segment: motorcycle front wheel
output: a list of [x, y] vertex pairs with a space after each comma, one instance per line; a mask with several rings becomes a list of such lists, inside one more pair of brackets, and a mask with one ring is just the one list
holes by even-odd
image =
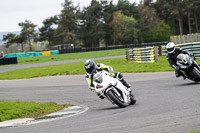
[[107, 96], [116, 104], [120, 107], [123, 108], [127, 106], [128, 105], [124, 103], [123, 99], [118, 96], [116, 96], [118, 95], [113, 92], [115, 91], [110, 90], [107, 92]]
[[193, 77], [195, 82], [196, 82], [200, 81], [200, 71], [195, 67], [189, 72], [192, 77]]

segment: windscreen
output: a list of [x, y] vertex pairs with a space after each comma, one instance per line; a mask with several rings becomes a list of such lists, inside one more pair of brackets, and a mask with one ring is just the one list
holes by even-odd
[[177, 57], [177, 62], [181, 63], [182, 65], [184, 63], [185, 65], [188, 61], [188, 55], [186, 54], [179, 54]]
[[100, 72], [98, 72], [98, 73], [94, 75], [94, 82], [101, 83], [102, 83], [103, 79], [103, 74]]

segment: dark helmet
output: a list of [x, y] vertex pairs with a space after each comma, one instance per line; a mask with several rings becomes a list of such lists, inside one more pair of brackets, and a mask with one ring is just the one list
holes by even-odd
[[87, 73], [91, 74], [95, 72], [96, 70], [96, 65], [94, 61], [89, 59], [85, 62], [84, 66]]

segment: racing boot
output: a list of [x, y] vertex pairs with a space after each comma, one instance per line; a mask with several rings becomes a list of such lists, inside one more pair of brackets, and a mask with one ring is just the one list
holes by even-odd
[[175, 71], [175, 75], [177, 78], [181, 76], [179, 72]]
[[181, 76], [181, 73], [178, 66], [175, 68], [175, 75], [177, 78]]
[[101, 99], [104, 99], [104, 97], [98, 93], [97, 92], [97, 96]]
[[186, 78], [186, 76], [185, 75], [181, 75], [183, 76], [183, 80], [187, 79]]
[[184, 81], [186, 78], [186, 76], [180, 72], [175, 72], [175, 74], [177, 78], [181, 76], [182, 76]]

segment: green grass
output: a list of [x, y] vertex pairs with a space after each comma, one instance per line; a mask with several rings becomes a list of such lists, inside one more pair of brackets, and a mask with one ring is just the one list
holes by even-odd
[[18, 58], [18, 64], [28, 64], [35, 63], [48, 62], [55, 61], [70, 60], [79, 59], [90, 58], [101, 57], [110, 56], [121, 55], [125, 55], [125, 49], [118, 49], [116, 50], [108, 50], [102, 51], [86, 52], [76, 53], [62, 54], [47, 56], [40, 56], [30, 57]]
[[[68, 75], [81, 74], [85, 74], [84, 66], [84, 62], [77, 62], [75, 63], [63, 64], [59, 65], [55, 65], [40, 67], [31, 68], [20, 70], [11, 71], [2, 73], [0, 73], [0, 80], [11, 79], [24, 79], [38, 77], [50, 76], [61, 75]], [[101, 60], [97, 60], [94, 62], [99, 63], [104, 63], [104, 64], [112, 66], [115, 72], [129, 73], [148, 72], [159, 72], [170, 71], [174, 71], [170, 66], [165, 56], [161, 56], [163, 57], [159, 57], [159, 61], [154, 63], [127, 63], [126, 59], [125, 58], [111, 59]], [[200, 60], [197, 61], [200, 62]]]
[[32, 102], [28, 102], [22, 101], [16, 100], [18, 101], [0, 101], [0, 122], [7, 120], [9, 120], [19, 118], [34, 118], [42, 116], [50, 113], [55, 112], [71, 105], [57, 105], [57, 104], [53, 102], [46, 103]]
[[[20, 70], [11, 71], [2, 73], [0, 73], [0, 78], [1, 80], [8, 79], [24, 79], [38, 77], [50, 76], [61, 75], [83, 74], [85, 74], [84, 66], [84, 62], [77, 62], [75, 63], [64, 64], [58, 65], [47, 66], [41, 67], [31, 68]], [[126, 59], [124, 58], [113, 59], [101, 60], [94, 61], [97, 63], [103, 63], [107, 65], [109, 65], [113, 67], [114, 71], [118, 71], [123, 73], [127, 73], [146, 72], [157, 72], [166, 71], [170, 71], [174, 70], [170, 67], [168, 62], [167, 61], [165, 56], [161, 57], [159, 57], [159, 61], [154, 63], [127, 63]]]

